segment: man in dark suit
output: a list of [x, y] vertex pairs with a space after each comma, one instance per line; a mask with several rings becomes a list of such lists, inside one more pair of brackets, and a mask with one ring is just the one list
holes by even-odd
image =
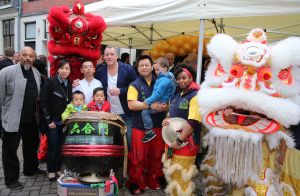
[[40, 74], [32, 65], [35, 59], [35, 51], [30, 47], [24, 47], [21, 51], [21, 59], [19, 64], [12, 65], [5, 68], [0, 71], [0, 113], [3, 127], [2, 158], [5, 184], [9, 188], [14, 190], [23, 188], [23, 185], [19, 181], [19, 175], [20, 165], [17, 154], [17, 150], [21, 139], [22, 139], [23, 156], [24, 160], [23, 169], [24, 176], [30, 176], [43, 173], [38, 167], [37, 151], [39, 143], [39, 138], [38, 134], [36, 117], [37, 111], [36, 104], [37, 106], [37, 100], [39, 96], [41, 79]]
[[107, 46], [104, 51], [104, 59], [106, 64], [96, 71], [95, 78], [100, 80], [107, 95], [107, 99], [111, 105], [111, 113], [118, 114], [123, 118], [127, 126], [127, 137], [129, 149], [130, 151], [131, 141], [131, 129], [132, 121], [131, 112], [128, 108], [127, 99], [127, 91], [130, 83], [134, 81], [137, 77], [136, 73], [131, 65], [118, 61], [118, 57], [116, 48], [111, 46]]
[[168, 53], [164, 56], [167, 58], [169, 65], [169, 71], [173, 73], [174, 73], [175, 63], [174, 65], [175, 59], [175, 55], [172, 53]]
[[0, 63], [0, 70], [1, 70], [6, 67], [14, 64], [13, 60], [12, 60], [15, 53], [15, 51], [12, 47], [8, 47], [4, 49], [4, 58]]

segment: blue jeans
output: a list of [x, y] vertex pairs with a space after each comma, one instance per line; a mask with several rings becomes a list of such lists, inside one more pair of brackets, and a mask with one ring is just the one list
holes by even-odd
[[131, 149], [132, 143], [132, 117], [125, 114], [120, 114], [121, 118], [122, 117], [126, 124], [127, 128], [126, 139], [127, 137], [128, 150], [131, 151], [132, 147]]
[[153, 122], [151, 116], [151, 114], [154, 114], [158, 112], [157, 110], [147, 109], [145, 111], [144, 109], [141, 113], [142, 118], [143, 120], [144, 128], [147, 130], [149, 130], [153, 128]]
[[53, 173], [61, 170], [62, 158], [62, 154], [61, 149], [63, 142], [63, 125], [56, 125], [56, 128], [51, 129], [48, 127], [46, 131], [47, 138], [48, 142], [47, 163], [47, 170], [49, 173]]

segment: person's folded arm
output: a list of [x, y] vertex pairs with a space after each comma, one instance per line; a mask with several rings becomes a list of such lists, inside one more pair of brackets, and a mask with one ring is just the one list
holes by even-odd
[[135, 111], [144, 110], [150, 108], [148, 107], [150, 106], [145, 103], [140, 101], [134, 100], [128, 100], [128, 108], [131, 110]]
[[157, 110], [161, 112], [161, 111], [165, 111], [168, 109], [168, 105], [164, 103], [162, 103], [156, 102], [152, 104], [148, 104], [144, 102], [140, 101], [138, 101], [138, 93], [137, 89], [133, 86], [129, 86], [127, 94], [128, 106], [129, 109], [134, 111], [138, 111], [142, 110], [149, 109], [150, 106], [151, 108], [152, 109]]

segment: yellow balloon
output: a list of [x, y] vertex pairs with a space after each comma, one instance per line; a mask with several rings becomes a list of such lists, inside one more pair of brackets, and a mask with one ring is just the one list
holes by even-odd
[[151, 56], [153, 59], [157, 58], [159, 54], [157, 50], [152, 50], [151, 52]]
[[177, 53], [178, 56], [185, 56], [186, 54], [183, 48], [180, 48]]
[[160, 51], [159, 53], [159, 57], [164, 57], [166, 53], [164, 51]]
[[171, 37], [166, 40], [166, 41], [170, 46], [175, 45], [176, 41], [176, 38], [175, 37]]
[[183, 47], [182, 47], [186, 54], [190, 53], [192, 51], [192, 47], [191, 43], [187, 42], [183, 44]]
[[158, 53], [163, 52], [164, 53], [168, 51], [168, 44], [163, 40], [164, 41], [160, 41], [155, 44], [152, 50], [154, 50], [158, 52]]
[[178, 48], [181, 48], [184, 43], [184, 39], [183, 38], [179, 36], [176, 41], [176, 43], [175, 43]]
[[155, 44], [153, 48], [153, 50], [160, 51], [162, 48], [161, 43], [159, 42]]
[[161, 46], [162, 44], [162, 50], [167, 53], [169, 50], [170, 44], [169, 46], [168, 42], [164, 41], [163, 40]]
[[193, 45], [198, 47], [198, 37], [196, 36], [192, 36], [191, 41]]
[[198, 49], [197, 48], [193, 48], [192, 51], [192, 53], [196, 53], [197, 54], [198, 53]]
[[169, 49], [171, 53], [176, 54], [177, 54], [178, 50], [178, 49], [175, 45], [171, 45]]
[[143, 55], [147, 55], [151, 56], [151, 52], [153, 51], [150, 50], [145, 50], [144, 52], [143, 50]]
[[189, 35], [181, 35], [180, 38], [181, 39], [183, 43], [185, 43], [189, 41]]

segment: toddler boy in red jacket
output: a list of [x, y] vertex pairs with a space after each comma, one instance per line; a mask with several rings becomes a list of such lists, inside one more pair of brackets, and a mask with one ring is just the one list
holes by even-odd
[[93, 90], [93, 99], [87, 106], [89, 109], [89, 111], [99, 111], [110, 112], [110, 109], [111, 107], [109, 102], [105, 100], [104, 88], [98, 87]]

